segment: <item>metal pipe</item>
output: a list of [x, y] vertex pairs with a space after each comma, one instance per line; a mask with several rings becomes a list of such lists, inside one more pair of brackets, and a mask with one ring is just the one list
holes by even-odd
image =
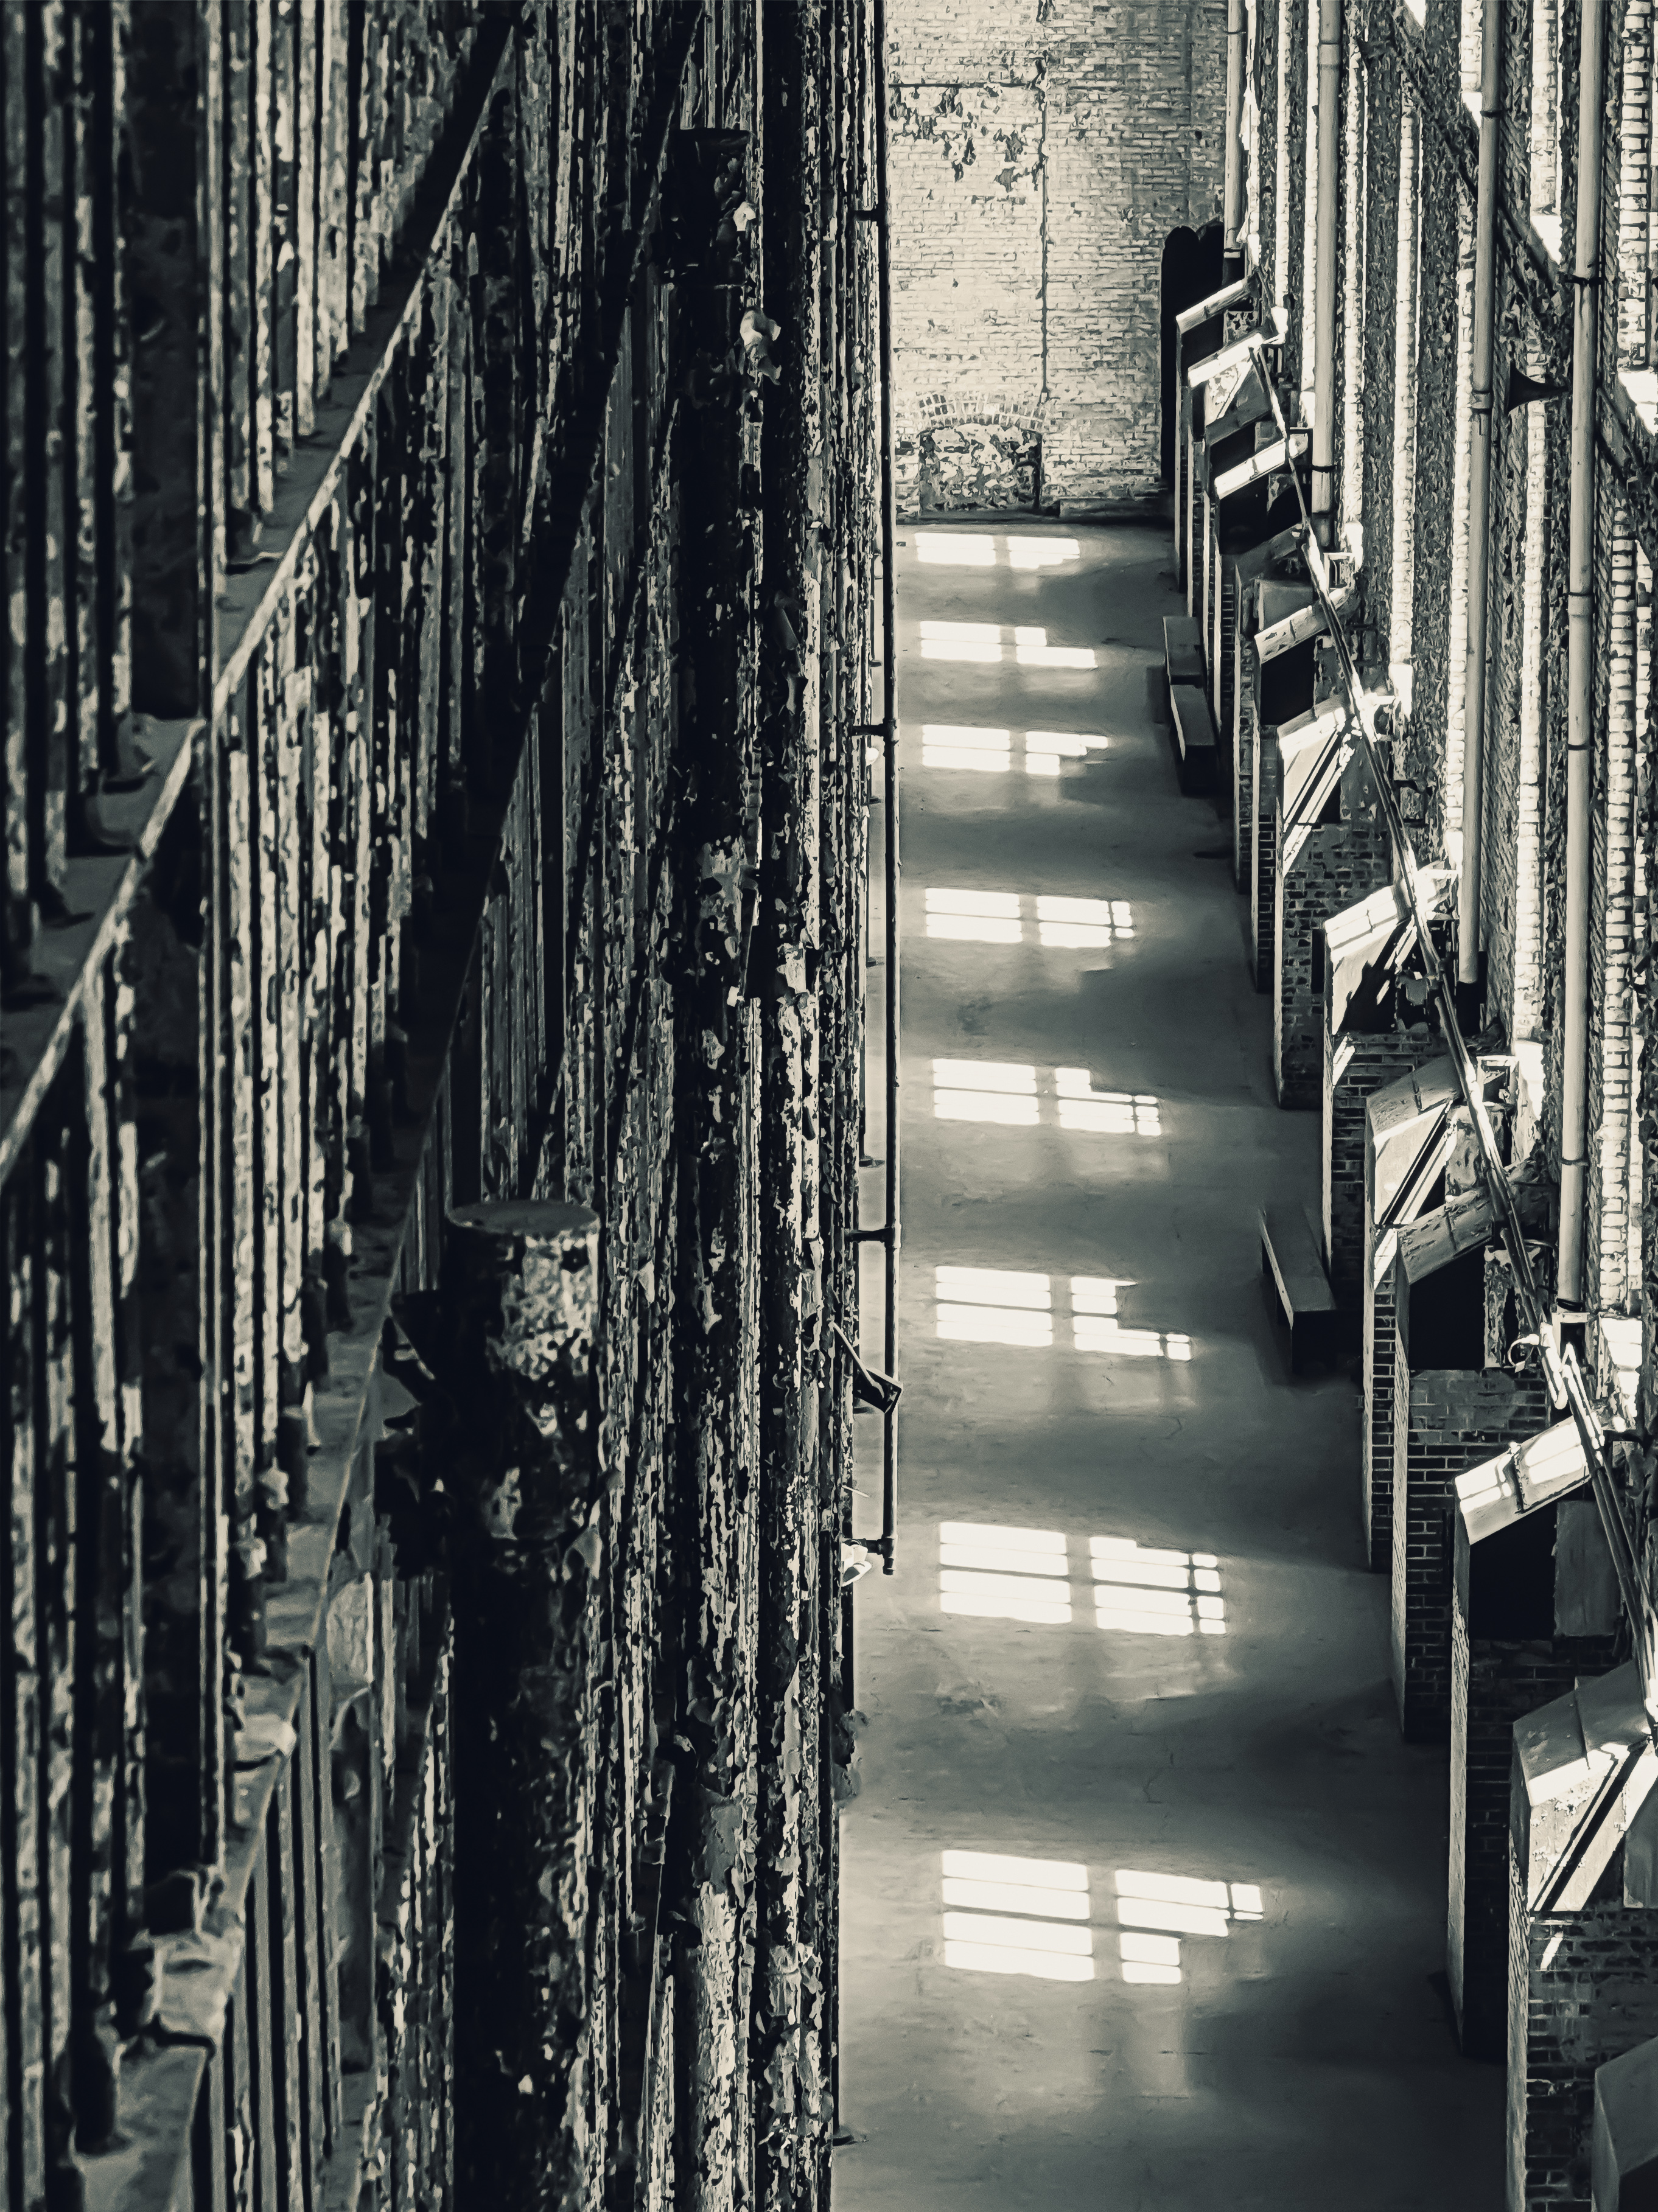
[[1339, 182], [1339, 149], [1342, 0], [1320, 0], [1318, 52], [1317, 192], [1315, 246], [1314, 386], [1310, 508], [1320, 545], [1331, 544], [1334, 504], [1334, 422], [1337, 219]]
[[1241, 135], [1247, 27], [1244, 0], [1228, 0], [1226, 123], [1225, 126], [1222, 268], [1223, 283], [1231, 283], [1242, 276], [1244, 255], [1244, 198]]
[[1472, 342], [1462, 796], [1462, 849], [1459, 897], [1458, 981], [1465, 1012], [1478, 1022], [1477, 1000], [1481, 933], [1480, 898], [1488, 591], [1490, 479], [1493, 426], [1493, 347], [1497, 131], [1501, 112], [1501, 0], [1484, 0]]
[[1566, 893], [1561, 1127], [1561, 1212], [1557, 1290], [1561, 1304], [1582, 1304], [1587, 1140], [1589, 784], [1589, 749], [1592, 732], [1594, 412], [1597, 374], [1604, 51], [1601, 0], [1588, 0], [1582, 18], [1570, 437], [1568, 617], [1568, 742], [1566, 805]]
[[[898, 1358], [898, 1285], [900, 1230], [899, 850], [897, 646], [889, 185], [885, 0], [874, 0], [878, 312], [881, 362], [884, 828], [886, 913], [886, 1194], [884, 1366], [887, 1376], [896, 1376]], [[894, 1403], [883, 1412], [882, 1555], [884, 1575], [895, 1572], [898, 1414]]]
[[[1655, 1691], [1655, 1653], [1658, 1653], [1658, 1617], [1639, 1580], [1634, 1544], [1607, 1465], [1605, 1435], [1574, 1351], [1559, 1352], [1533, 1272], [1518, 1212], [1487, 1113], [1482, 1090], [1456, 1016], [1454, 991], [1433, 942], [1428, 914], [1422, 902], [1414, 851], [1391, 783], [1382, 767], [1370, 702], [1362, 689], [1346, 634], [1329, 592], [1326, 568], [1299, 483], [1308, 571], [1339, 660], [1342, 678], [1394, 857], [1395, 878], [1405, 894], [1428, 984], [1439, 1006], [1442, 1030], [1481, 1154], [1482, 1172], [1514, 1273], [1517, 1304], [1531, 1341], [1536, 1346], [1552, 1400], [1570, 1411], [1590, 1475], [1592, 1491], [1631, 1630], [1634, 1654], [1649, 1723], [1658, 1731], [1658, 1691]], [[1256, 359], [1281, 434], [1287, 434], [1286, 420], [1261, 347]]]
[[1174, 563], [1177, 580], [1184, 588], [1185, 573], [1183, 563], [1183, 519], [1187, 405], [1182, 364], [1183, 337], [1177, 322], [1174, 329], [1173, 409], [1175, 416], [1172, 483], [1174, 541]]

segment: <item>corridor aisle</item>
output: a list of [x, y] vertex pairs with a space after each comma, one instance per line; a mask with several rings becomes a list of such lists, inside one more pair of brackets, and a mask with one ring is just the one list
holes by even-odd
[[[836, 2152], [836, 2212], [1190, 2211], [1485, 2212], [1500, 2200], [1502, 2074], [1460, 2058], [1434, 1979], [1444, 1961], [1445, 1753], [1399, 1742], [1386, 1684], [1386, 1583], [1361, 1564], [1356, 1384], [1345, 1376], [1291, 1383], [1261, 1298], [1254, 1209], [1265, 1199], [1316, 1201], [1319, 1121], [1272, 1103], [1267, 1002], [1248, 988], [1225, 826], [1210, 801], [1179, 797], [1155, 704], [1162, 615], [1179, 611], [1160, 531], [900, 529], [905, 1164], [899, 1573], [856, 1588], [862, 1792], [844, 1814], [842, 2117], [857, 2140]], [[861, 1530], [877, 1504], [879, 1423], [861, 1420]]]

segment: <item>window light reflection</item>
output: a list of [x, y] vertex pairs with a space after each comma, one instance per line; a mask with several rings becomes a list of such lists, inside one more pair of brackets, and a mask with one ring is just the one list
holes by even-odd
[[946, 1966], [965, 1971], [1027, 1975], [1039, 1978], [1078, 1982], [1094, 1978], [1092, 1933], [1085, 1923], [1090, 1912], [1086, 1869], [1080, 1864], [948, 1850], [942, 1855], [942, 1919]]
[[1002, 537], [1000, 533], [947, 532], [923, 529], [915, 538], [917, 557], [921, 565], [972, 566], [998, 566], [999, 548], [1005, 544], [1008, 564], [1015, 569], [1030, 571], [1062, 566], [1081, 559], [1080, 542], [1071, 537], [1021, 534]]
[[1022, 927], [1018, 895], [944, 887], [928, 887], [925, 896], [928, 937], [991, 943], [1018, 944], [1022, 939]]
[[1079, 1134], [1155, 1136], [1161, 1134], [1160, 1103], [1155, 1095], [1094, 1090], [1088, 1069], [1062, 1068], [1039, 1073], [1033, 1064], [934, 1059], [934, 1117], [1030, 1127], [1055, 1118], [1061, 1131]]
[[928, 937], [1003, 944], [1038, 943], [1047, 949], [1095, 949], [1132, 939], [1136, 933], [1131, 902], [1041, 895], [1032, 900], [1017, 894], [948, 886], [929, 886], [924, 896]]
[[1226, 1621], [1216, 1555], [1141, 1547], [1134, 1540], [1094, 1537], [1090, 1547], [1097, 1624], [1101, 1630], [1180, 1636], [1226, 1634]]
[[1058, 566], [1080, 559], [1080, 543], [1072, 538], [1032, 536], [1009, 536], [1007, 542], [1010, 565], [1016, 569], [1032, 570]]
[[1018, 666], [1073, 670], [1093, 670], [1097, 665], [1095, 652], [1090, 647], [1051, 644], [1045, 626], [1015, 625], [1010, 641], [1003, 625], [923, 618], [918, 624], [922, 658], [927, 660], [998, 664], [1010, 656]]
[[1186, 1334], [1125, 1326], [1118, 1313], [1118, 1292], [1132, 1285], [1125, 1280], [1076, 1277], [1056, 1279], [1030, 1272], [939, 1266], [935, 1273], [936, 1332], [940, 1339], [1046, 1348], [1056, 1343], [1054, 1280], [1069, 1286], [1070, 1344], [1078, 1351], [1188, 1363], [1192, 1358], [1192, 1340]]
[[1004, 773], [1012, 764], [1012, 737], [1010, 730], [988, 727], [923, 724], [923, 766]]
[[943, 1881], [943, 1900], [947, 1906], [1074, 1919], [1087, 1919], [1089, 1907], [1086, 1893], [1000, 1881], [948, 1878]]
[[997, 664], [1003, 658], [1001, 629], [999, 625], [923, 620], [919, 624], [923, 659]]
[[947, 535], [923, 534], [917, 537], [917, 557], [923, 565], [994, 566], [996, 562], [996, 539], [990, 534], [953, 533]]
[[1224, 1938], [1234, 1923], [1263, 1918], [1261, 1892], [1258, 1886], [1189, 1878], [1136, 1869], [1117, 1869], [1115, 1879], [1122, 1971], [1125, 1982], [1170, 1984], [1182, 1980], [1179, 1937], [1190, 1935]]
[[1039, 1121], [1036, 1071], [1030, 1064], [958, 1061], [936, 1059], [933, 1063], [935, 1118], [988, 1121], [1010, 1126], [1035, 1126]]
[[1079, 1068], [1057, 1068], [1054, 1077], [1060, 1128], [1082, 1133], [1161, 1135], [1160, 1103], [1155, 1095], [1094, 1090], [1088, 1070]]
[[1060, 1531], [947, 1521], [940, 1526], [940, 1603], [942, 1611], [982, 1618], [1013, 1619], [1039, 1625], [1065, 1625], [1072, 1619], [1067, 1540]]
[[1078, 1863], [1053, 1861], [1000, 1854], [984, 1854], [951, 1850], [942, 1854], [944, 1875], [972, 1879], [1013, 1881], [1046, 1887], [1076, 1890], [1086, 1893], [1088, 1886], [1086, 1867]]
[[922, 766], [985, 773], [1009, 773], [1015, 764], [1015, 744], [1021, 748], [1024, 772], [1030, 776], [1058, 776], [1064, 759], [1086, 761], [1091, 750], [1104, 750], [1109, 740], [1102, 734], [1028, 730], [1016, 737], [1011, 729], [984, 726], [922, 724]]
[[1116, 939], [1133, 936], [1132, 912], [1129, 902], [1042, 896], [1035, 901], [1041, 945], [1051, 947], [1081, 948], [1108, 945]]

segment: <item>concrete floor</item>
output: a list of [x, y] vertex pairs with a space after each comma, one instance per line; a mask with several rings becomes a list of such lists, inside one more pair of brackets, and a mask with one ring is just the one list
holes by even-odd
[[[1027, 532], [1054, 566], [1011, 568], [1006, 536], [905, 527], [901, 549], [905, 1138], [899, 1573], [858, 1585], [856, 1698], [863, 1714], [861, 1794], [844, 1814], [842, 2118], [856, 2139], [836, 2153], [837, 2212], [1332, 2207], [1351, 2212], [1496, 2206], [1501, 2189], [1502, 2075], [1460, 2058], [1435, 1981], [1444, 1959], [1445, 1755], [1399, 1742], [1386, 1684], [1386, 1588], [1361, 1563], [1356, 1385], [1349, 1376], [1292, 1383], [1260, 1294], [1254, 1207], [1269, 1197], [1317, 1201], [1318, 1118], [1276, 1109], [1270, 1079], [1270, 1005], [1249, 990], [1224, 827], [1210, 801], [1180, 798], [1155, 706], [1162, 614], [1179, 611], [1161, 531]], [[942, 1071], [952, 1108], [937, 1116], [934, 1060], [1000, 1063], [1006, 1091], [975, 1099], [968, 1071]], [[1009, 766], [985, 770], [925, 762], [1005, 728]], [[1156, 1577], [1184, 1633], [1149, 1632], [1135, 1573]], [[1027, 729], [1091, 742], [1027, 773]], [[879, 1062], [870, 1061], [870, 1152], [881, 1153]], [[975, 544], [993, 566], [920, 558]], [[923, 636], [936, 622], [989, 625], [981, 635]], [[1052, 647], [1082, 648], [1094, 666], [1050, 665]], [[1094, 1572], [1127, 1590], [1095, 1612]], [[944, 1860], [953, 1851], [1027, 1863], [1015, 1868]], [[878, 1470], [878, 1423], [868, 1421], [863, 1464]], [[1045, 911], [1038, 897], [1121, 902]], [[1179, 1555], [1136, 1565], [1125, 1543]], [[877, 1170], [865, 1190], [866, 1219], [880, 1219]], [[864, 1340], [879, 1358], [879, 1316], [871, 1300]], [[1057, 1617], [997, 1617], [1011, 1601]]]

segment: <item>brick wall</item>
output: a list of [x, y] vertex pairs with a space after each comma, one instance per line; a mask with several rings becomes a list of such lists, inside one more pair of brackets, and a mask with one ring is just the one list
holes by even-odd
[[1622, 1905], [1622, 1850], [1617, 1851], [1588, 1906], [1575, 1913], [1530, 1913], [1511, 1840], [1508, 2084], [1509, 2212], [1554, 2212], [1554, 2207], [1588, 2212], [1595, 2068], [1658, 2033], [1658, 1914]]
[[1591, 1048], [1588, 1109], [1589, 1158], [1585, 1252], [1585, 1298], [1593, 1306], [1622, 1310], [1628, 1295], [1632, 1036], [1630, 1018], [1637, 720], [1635, 672], [1636, 560], [1628, 512], [1609, 470], [1597, 484], [1596, 720], [1605, 737], [1592, 756], [1591, 894], [1589, 924]]
[[1247, 594], [1240, 594], [1240, 629], [1236, 641], [1236, 661], [1234, 683], [1233, 768], [1234, 881], [1238, 890], [1253, 895], [1253, 866], [1255, 768], [1258, 743], [1258, 665], [1253, 643], [1240, 626], [1248, 604]]
[[1417, 848], [1423, 858], [1442, 858], [1460, 805], [1460, 747], [1451, 747], [1452, 676], [1455, 670], [1460, 740], [1460, 698], [1464, 615], [1459, 597], [1466, 552], [1466, 464], [1459, 469], [1459, 424], [1466, 419], [1458, 403], [1464, 383], [1467, 319], [1460, 267], [1460, 241], [1468, 213], [1461, 183], [1436, 132], [1422, 131], [1419, 161], [1422, 222], [1419, 315], [1414, 386], [1414, 511], [1421, 521], [1413, 536], [1410, 658], [1413, 667], [1411, 713], [1400, 749], [1403, 763], [1422, 787], [1423, 817]]
[[1280, 11], [1284, 0], [1247, 0], [1252, 89], [1255, 111], [1254, 142], [1247, 172], [1249, 227], [1262, 276], [1264, 298], [1271, 302], [1280, 297], [1282, 258], [1278, 250], [1279, 206], [1282, 199], [1277, 149], [1283, 112], [1278, 70]]
[[1160, 289], [1164, 243], [1178, 227], [1198, 228], [1220, 216], [1225, 85], [1225, 5], [1210, 0], [1162, 9], [1121, 0], [1107, 12], [1083, 1], [899, 0], [888, 15], [895, 389], [899, 398], [971, 386], [1043, 410], [1043, 482], [1051, 495], [1076, 503], [1144, 494], [1160, 476]]
[[1272, 989], [1276, 950], [1277, 824], [1280, 760], [1277, 732], [1261, 721], [1258, 704], [1254, 714], [1255, 743], [1253, 781], [1253, 834], [1250, 841], [1251, 947], [1251, 976], [1256, 991], [1264, 993]]
[[1359, 518], [1362, 504], [1364, 385], [1363, 316], [1365, 298], [1364, 247], [1368, 239], [1362, 151], [1365, 125], [1361, 40], [1365, 35], [1358, 0], [1347, 0], [1344, 9], [1344, 51], [1340, 95], [1341, 142], [1337, 262], [1338, 327], [1340, 334], [1336, 352], [1334, 507], [1341, 522]]
[[[1547, 423], [1538, 409], [1495, 412], [1490, 517], [1490, 665], [1486, 732], [1485, 801], [1482, 851], [1482, 939], [1487, 951], [1487, 1005], [1511, 1038], [1532, 1035], [1536, 1024], [1541, 809], [1539, 769], [1543, 538], [1547, 507]], [[1534, 344], [1529, 338], [1503, 349], [1508, 366], [1497, 374], [1526, 373]], [[1527, 327], [1523, 300], [1507, 287], [1506, 307]]]
[[1275, 858], [1278, 860], [1274, 900], [1274, 1074], [1278, 1103], [1284, 1107], [1318, 1108], [1322, 1098], [1325, 1026], [1321, 925], [1388, 881], [1390, 861], [1385, 832], [1369, 822], [1344, 821], [1312, 830], [1287, 872], [1282, 865], [1284, 830], [1281, 798], [1276, 809]]
[[1436, 1040], [1425, 1024], [1413, 1030], [1399, 1026], [1371, 1034], [1332, 1033], [1326, 1004], [1322, 1133], [1323, 1216], [1326, 1263], [1332, 1288], [1344, 1308], [1374, 1304], [1362, 1297], [1368, 1247], [1367, 1196], [1367, 1101], [1375, 1091], [1433, 1057]]
[[1390, 444], [1394, 479], [1390, 606], [1388, 614], [1390, 659], [1408, 665], [1413, 651], [1416, 560], [1417, 380], [1417, 350], [1422, 310], [1422, 243], [1423, 223], [1422, 129], [1416, 99], [1408, 85], [1402, 92], [1400, 114], [1399, 233], [1394, 301], [1394, 410], [1391, 426], [1377, 419], [1374, 436]]
[[1540, 1432], [1550, 1415], [1542, 1382], [1529, 1376], [1509, 1377], [1504, 1371], [1429, 1368], [1432, 1346], [1423, 1347], [1422, 1367], [1412, 1372], [1398, 1306], [1405, 1294], [1402, 1267], [1395, 1272], [1394, 1443], [1392, 1544], [1391, 1651], [1393, 1680], [1403, 1733], [1412, 1741], [1444, 1741], [1449, 1733], [1451, 1710], [1451, 1526], [1455, 1478], [1511, 1442]]
[[[1283, 213], [1280, 229], [1286, 250], [1279, 279], [1279, 297], [1287, 306], [1288, 331], [1283, 353], [1284, 384], [1293, 387], [1304, 384], [1303, 363], [1311, 335], [1305, 307], [1312, 271], [1304, 263], [1309, 203], [1308, 168], [1314, 142], [1313, 82], [1308, 72], [1309, 0], [1286, 0], [1280, 17], [1283, 67]], [[1313, 0], [1312, 21], [1316, 26], [1316, 3]]]
[[1406, 226], [1404, 269], [1408, 278], [1408, 239], [1415, 213], [1402, 137], [1400, 104], [1405, 93], [1398, 59], [1383, 44], [1365, 64], [1366, 118], [1362, 185], [1364, 212], [1364, 247], [1360, 479], [1346, 510], [1362, 526], [1367, 621], [1378, 632], [1379, 659], [1387, 660], [1394, 559], [1395, 418], [1399, 396], [1396, 370], [1402, 225]]
[[1394, 1271], [1385, 1270], [1379, 1283], [1375, 1280], [1375, 1236], [1368, 1222], [1367, 1207], [1362, 1352], [1363, 1399], [1361, 1503], [1368, 1564], [1373, 1571], [1392, 1571], [1396, 1358], [1398, 1344]]
[[1572, 1688], [1579, 1674], [1599, 1674], [1615, 1662], [1614, 1638], [1552, 1637], [1525, 1640], [1471, 1637], [1460, 1590], [1453, 1590], [1448, 1969], [1463, 2051], [1471, 2057], [1502, 2058], [1507, 2051], [1509, 1887], [1509, 1814], [1514, 1723]]

